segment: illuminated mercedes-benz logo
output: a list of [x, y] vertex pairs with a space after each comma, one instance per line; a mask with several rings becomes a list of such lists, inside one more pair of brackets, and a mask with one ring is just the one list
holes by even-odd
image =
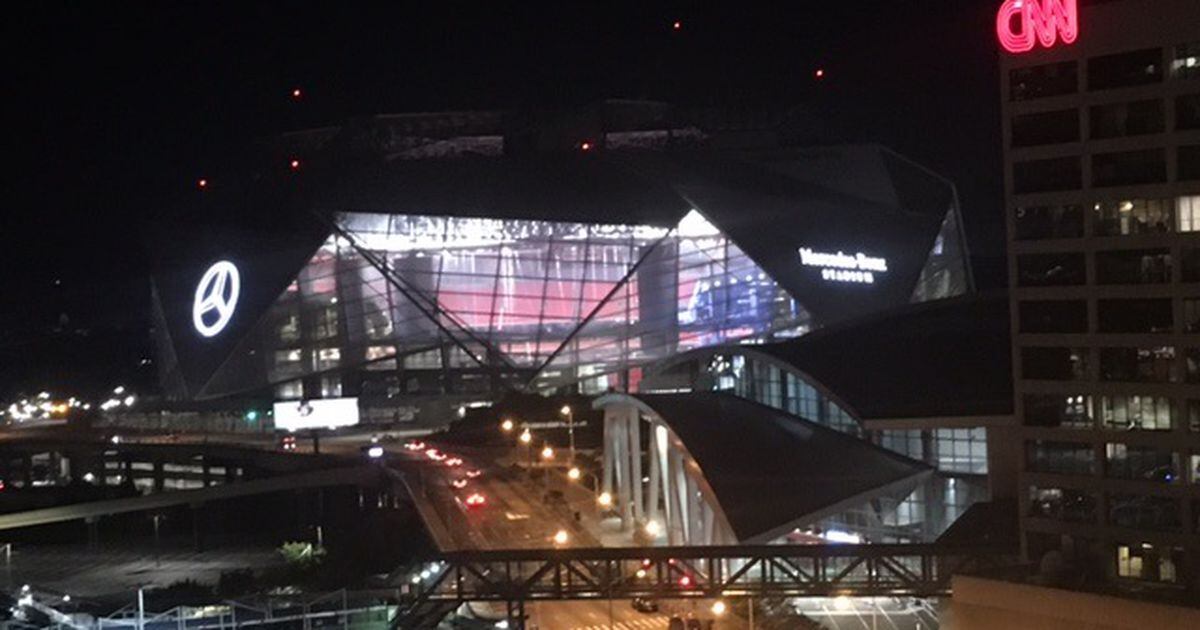
[[230, 261], [220, 261], [213, 264], [203, 275], [195, 291], [192, 312], [194, 328], [204, 337], [210, 338], [220, 333], [228, 324], [234, 313], [240, 291], [240, 277], [237, 267]]

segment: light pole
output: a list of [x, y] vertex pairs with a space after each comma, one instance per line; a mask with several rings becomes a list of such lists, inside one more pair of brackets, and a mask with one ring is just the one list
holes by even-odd
[[560, 410], [561, 414], [567, 417], [569, 442], [569, 463], [574, 465], [576, 452], [574, 431], [573, 416], [573, 409], [568, 405], [564, 405]]
[[528, 473], [531, 480], [533, 477], [533, 464], [532, 449], [531, 445], [532, 437], [530, 430], [526, 427], [519, 435], [518, 439], [525, 449], [527, 457], [527, 465]]
[[154, 542], [155, 562], [156, 566], [160, 566], [160, 538], [159, 533], [160, 521], [164, 515], [155, 513], [157, 514], [152, 515], [153, 522]]
[[540, 453], [543, 460], [543, 476], [544, 488], [547, 493], [550, 489], [549, 475], [550, 465], [554, 457], [554, 453], [553, 449], [549, 444], [544, 442], [544, 446]]

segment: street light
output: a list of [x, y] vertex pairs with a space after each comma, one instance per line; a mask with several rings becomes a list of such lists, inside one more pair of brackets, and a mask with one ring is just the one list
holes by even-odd
[[500, 426], [503, 432], [510, 432], [514, 429], [514, 424], [513, 420], [505, 418], [502, 422]]
[[554, 534], [553, 539], [554, 544], [558, 546], [562, 546], [567, 544], [569, 540], [568, 532], [564, 529], [560, 529]]
[[608, 492], [602, 492], [597, 499], [598, 504], [602, 507], [606, 508], [611, 506], [613, 502], [613, 496]]
[[568, 405], [564, 405], [560, 410], [560, 414], [566, 416], [568, 421], [569, 447], [569, 452], [570, 456], [569, 460], [572, 464], [575, 460], [575, 453], [576, 453], [574, 432], [573, 415], [573, 409]]
[[568, 471], [568, 476], [570, 480], [576, 481], [580, 479], [582, 474], [579, 468], [572, 466]]
[[727, 610], [727, 606], [723, 600], [717, 600], [711, 605], [711, 610], [714, 615], [719, 617], [724, 615]]
[[554, 456], [554, 452], [551, 446], [545, 445], [541, 452], [542, 458], [546, 460], [551, 460]]
[[528, 444], [532, 441], [532, 436], [530, 430], [526, 427], [519, 436], [519, 441], [524, 444]]
[[657, 538], [661, 532], [661, 525], [655, 520], [650, 520], [645, 524], [644, 529], [645, 533], [652, 538]]

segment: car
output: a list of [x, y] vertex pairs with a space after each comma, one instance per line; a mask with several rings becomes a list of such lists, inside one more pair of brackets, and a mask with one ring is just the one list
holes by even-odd
[[441, 453], [437, 448], [431, 448], [425, 451], [425, 455], [430, 459], [434, 461], [444, 461], [447, 457], [445, 454]]
[[482, 471], [478, 469], [473, 469], [465, 473], [466, 477], [470, 479], [474, 479], [482, 475]]
[[417, 440], [407, 442], [404, 446], [406, 450], [415, 451], [424, 451], [427, 447], [425, 442]]
[[286, 451], [293, 451], [297, 448], [295, 436], [289, 435], [284, 435], [279, 441], [279, 449]]
[[463, 459], [456, 457], [449, 457], [444, 460], [444, 464], [449, 467], [455, 467], [463, 465]]
[[478, 508], [484, 506], [486, 503], [486, 497], [481, 493], [476, 492], [469, 495], [464, 499], [463, 503], [469, 508]]
[[468, 480], [464, 478], [459, 478], [451, 481], [451, 486], [456, 489], [462, 489], [466, 487], [468, 483]]
[[636, 597], [631, 601], [631, 605], [634, 610], [644, 613], [657, 613], [659, 610], [659, 606], [656, 601], [648, 598]]

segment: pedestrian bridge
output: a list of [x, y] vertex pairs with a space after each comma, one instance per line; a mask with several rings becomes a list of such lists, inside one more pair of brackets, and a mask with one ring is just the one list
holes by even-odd
[[397, 628], [433, 628], [449, 612], [467, 601], [506, 602], [510, 628], [523, 628], [525, 602], [547, 600], [625, 599], [635, 597], [670, 599], [731, 597], [944, 596], [950, 593], [951, 575], [1000, 567], [1012, 558], [1010, 549], [915, 544], [911, 545], [789, 545], [627, 548], [454, 552], [394, 571], [389, 579], [409, 591], [394, 620]]

